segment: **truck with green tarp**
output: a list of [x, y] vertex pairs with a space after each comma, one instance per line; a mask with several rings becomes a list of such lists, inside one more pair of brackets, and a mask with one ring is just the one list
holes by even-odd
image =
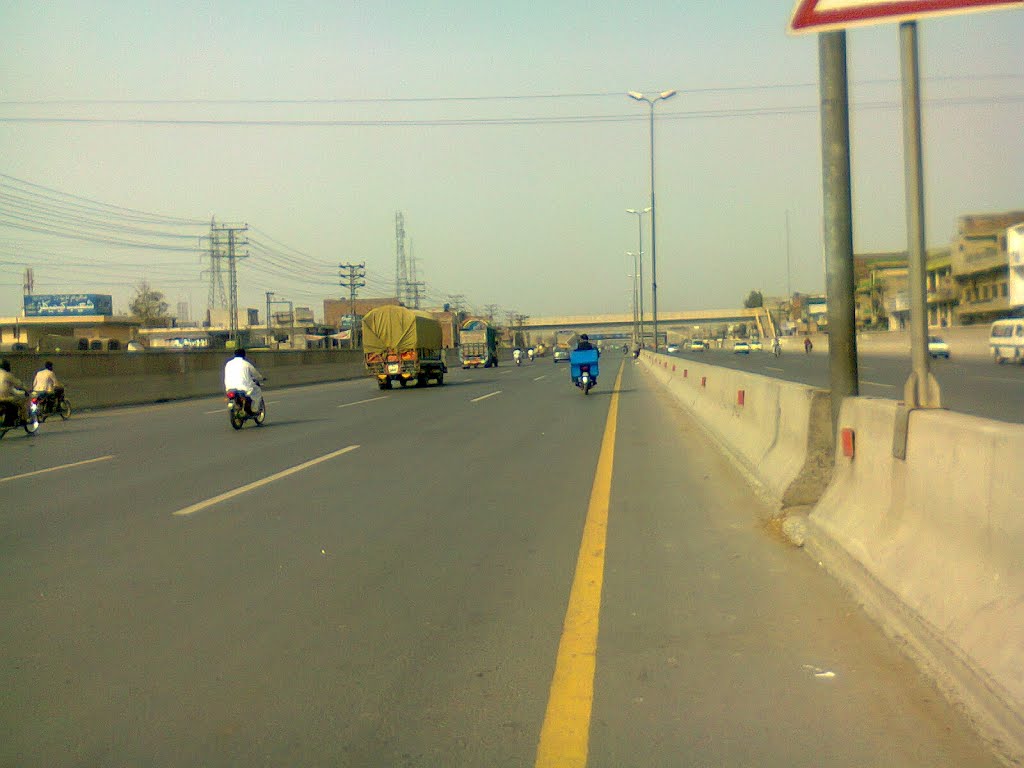
[[472, 319], [465, 322], [460, 332], [460, 358], [463, 369], [498, 366], [497, 345], [497, 331], [484, 320]]
[[395, 305], [373, 308], [363, 317], [362, 326], [364, 360], [368, 372], [376, 378], [380, 389], [391, 389], [394, 381], [405, 387], [412, 381], [418, 386], [425, 386], [430, 379], [441, 386], [447, 369], [444, 361], [441, 325], [437, 319], [426, 313]]

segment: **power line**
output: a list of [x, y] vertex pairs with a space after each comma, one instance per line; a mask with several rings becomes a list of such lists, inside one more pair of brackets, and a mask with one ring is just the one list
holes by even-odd
[[[381, 97], [322, 97], [300, 98], [192, 98], [170, 99], [147, 98], [133, 99], [91, 99], [83, 98], [0, 100], [0, 106], [59, 106], [138, 105], [303, 105], [374, 104], [443, 103], [504, 101], [557, 100], [614, 98], [622, 97], [628, 89], [612, 91], [523, 94], [491, 94], [439, 96]], [[770, 83], [697, 87], [680, 89], [687, 94], [706, 94], [787, 90], [819, 87], [818, 81], [793, 83]], [[1020, 73], [958, 73], [947, 75], [935, 75], [922, 78], [926, 82], [970, 82], [1024, 79]], [[850, 86], [880, 85], [898, 84], [899, 80], [894, 77], [851, 81]]]
[[[636, 113], [627, 114], [505, 117], [491, 118], [370, 119], [239, 119], [163, 118], [123, 118], [107, 117], [87, 118], [65, 117], [0, 117], [0, 123], [14, 124], [117, 125], [124, 126], [249, 127], [326, 128], [353, 127], [433, 127], [500, 126], [631, 123], [646, 121], [645, 117]], [[818, 103], [783, 107], [762, 107], [727, 109], [664, 111], [659, 116], [659, 121], [779, 116], [783, 115], [818, 114], [820, 109]], [[935, 98], [922, 101], [932, 107], [971, 106], [1016, 104], [1024, 102], [1024, 95], [1002, 95]], [[900, 109], [900, 105], [897, 101], [855, 102], [853, 111]]]

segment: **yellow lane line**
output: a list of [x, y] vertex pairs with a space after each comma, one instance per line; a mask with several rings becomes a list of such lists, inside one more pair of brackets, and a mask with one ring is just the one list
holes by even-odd
[[625, 365], [621, 363], [612, 394], [580, 548], [547, 706], [537, 751], [536, 768], [584, 768], [587, 761], [589, 732], [593, 697], [600, 609], [620, 385]]
[[173, 513], [176, 516], [186, 516], [210, 507], [217, 504], [301, 471], [320, 463], [355, 450], [361, 446], [351, 445], [344, 448], [319, 457], [274, 474], [262, 479], [226, 492], [206, 500], [181, 509]]
[[11, 476], [0, 478], [0, 483], [11, 481], [51, 472], [90, 464], [113, 459], [114, 454], [95, 458], [47, 468], [33, 471]]

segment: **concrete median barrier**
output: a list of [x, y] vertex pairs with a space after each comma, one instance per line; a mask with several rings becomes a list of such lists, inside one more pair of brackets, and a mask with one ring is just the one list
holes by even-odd
[[831, 472], [832, 448], [829, 398], [827, 391], [786, 381], [670, 356], [646, 352], [641, 355], [642, 364], [705, 429], [724, 448], [733, 455], [776, 504], [782, 508], [813, 504], [823, 492]]
[[899, 405], [893, 401], [851, 397], [843, 403], [834, 477], [809, 517], [806, 548], [847, 584], [883, 625], [903, 641], [910, 652], [952, 698], [962, 703], [998, 751], [1017, 761], [1024, 759], [1024, 562], [1024, 475], [1019, 468], [1024, 449], [1024, 427], [943, 411], [913, 411], [910, 417], [905, 461], [893, 458], [892, 445]]

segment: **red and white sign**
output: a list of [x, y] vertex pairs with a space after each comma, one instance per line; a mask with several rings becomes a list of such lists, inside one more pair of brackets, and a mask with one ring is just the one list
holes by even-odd
[[796, 33], [825, 31], [853, 26], [906, 20], [941, 14], [954, 14], [985, 10], [1024, 8], [1022, 0], [797, 0], [789, 25], [789, 31]]

